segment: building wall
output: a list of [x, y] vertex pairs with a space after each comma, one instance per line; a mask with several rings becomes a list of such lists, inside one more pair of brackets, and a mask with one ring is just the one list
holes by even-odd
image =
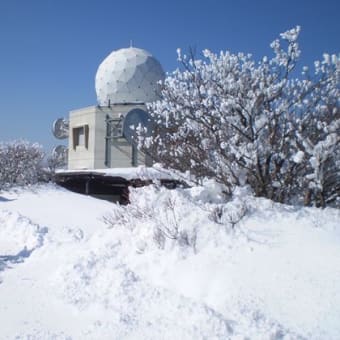
[[[96, 124], [95, 120], [94, 107], [81, 108], [83, 109], [75, 110], [70, 112], [69, 123], [69, 140], [68, 163], [68, 169], [90, 169], [94, 168], [94, 161], [93, 154], [94, 156], [95, 135], [94, 133]], [[73, 132], [75, 128], [81, 127], [87, 125], [88, 125], [89, 129], [88, 144], [88, 148], [85, 148], [85, 146], [76, 146], [74, 149], [74, 137]]]
[[[111, 105], [111, 107], [103, 107], [93, 106], [71, 111], [69, 120], [70, 132], [69, 138], [68, 169], [97, 169], [123, 167], [132, 167], [132, 146], [123, 138], [112, 139], [108, 146], [109, 151], [106, 156], [106, 132], [107, 126], [106, 121], [107, 115], [111, 118], [117, 118], [121, 115], [125, 116], [128, 112], [134, 108], [140, 108], [145, 109], [145, 105]], [[73, 129], [88, 125], [88, 147], [78, 145], [74, 149], [74, 138]], [[145, 157], [142, 153], [138, 152], [137, 157], [138, 160], [137, 165], [145, 165]], [[107, 157], [107, 164], [104, 163]]]

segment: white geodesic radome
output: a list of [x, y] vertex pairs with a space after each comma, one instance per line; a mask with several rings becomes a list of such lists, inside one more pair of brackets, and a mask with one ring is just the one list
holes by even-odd
[[159, 98], [158, 81], [163, 80], [165, 75], [161, 65], [150, 53], [142, 49], [131, 47], [117, 50], [112, 52], [100, 65], [96, 73], [95, 82], [98, 104], [102, 106], [106, 106], [110, 104], [135, 103], [145, 103], [154, 101]]

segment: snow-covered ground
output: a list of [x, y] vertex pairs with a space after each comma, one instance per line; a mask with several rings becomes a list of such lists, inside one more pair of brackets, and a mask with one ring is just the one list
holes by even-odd
[[132, 204], [126, 207], [69, 192], [53, 185], [46, 185], [0, 193], [0, 339], [219, 339], [340, 339], [340, 211], [332, 209], [297, 208], [276, 204], [264, 199], [255, 199], [242, 190], [237, 191], [233, 200], [224, 204], [217, 185], [208, 182], [205, 187], [169, 191], [151, 186], [134, 190], [131, 196]]

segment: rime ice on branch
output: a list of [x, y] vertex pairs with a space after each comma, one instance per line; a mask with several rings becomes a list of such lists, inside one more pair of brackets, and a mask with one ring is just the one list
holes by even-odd
[[339, 78], [340, 62], [337, 56], [324, 54], [324, 60], [315, 62], [313, 75], [305, 66], [300, 78], [294, 78], [292, 72], [296, 67], [300, 52], [297, 40], [300, 30], [299, 26], [280, 35], [271, 45], [274, 54], [272, 58], [265, 57], [257, 63], [250, 54], [223, 52], [216, 54], [204, 49], [202, 60], [195, 59], [193, 54], [185, 55], [178, 49], [178, 59], [182, 67], [168, 76], [162, 85], [162, 99], [148, 106], [156, 124], [154, 136], [147, 138], [140, 133], [140, 147], [144, 152], [156, 155], [158, 161], [169, 167], [184, 171], [188, 170], [199, 179], [203, 177], [211, 177], [226, 185], [227, 191], [231, 192], [236, 185], [249, 184], [256, 195], [267, 197], [280, 202], [301, 202], [323, 206], [330, 204], [339, 206], [340, 183], [339, 172], [340, 153], [339, 148], [340, 113], [339, 104]]

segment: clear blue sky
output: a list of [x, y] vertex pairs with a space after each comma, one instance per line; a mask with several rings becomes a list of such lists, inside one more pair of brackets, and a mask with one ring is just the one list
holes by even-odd
[[48, 150], [55, 144], [60, 143], [51, 135], [51, 123], [55, 118], [68, 116], [68, 110], [96, 104], [94, 76], [101, 61], [113, 50], [129, 46], [131, 39], [134, 46], [149, 50], [161, 63], [166, 71], [172, 71], [177, 67], [176, 56], [176, 48], [180, 47], [184, 50], [190, 46], [195, 47], [198, 52], [205, 48], [215, 51], [226, 50], [251, 53], [257, 58], [270, 53], [269, 43], [280, 33], [298, 24], [302, 26], [300, 41], [302, 51], [301, 64], [310, 64], [316, 59], [320, 59], [323, 52], [340, 53], [340, 0], [204, 0], [173, 0], [169, 1], [133, 0], [0, 0], [0, 141], [22, 138], [39, 142]]

